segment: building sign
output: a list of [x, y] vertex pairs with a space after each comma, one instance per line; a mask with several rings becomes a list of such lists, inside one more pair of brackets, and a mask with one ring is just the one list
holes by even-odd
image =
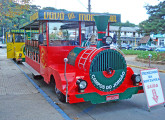
[[147, 98], [148, 106], [149, 108], [153, 106], [165, 103], [164, 95], [163, 92], [160, 79], [159, 74], [157, 69], [149, 69], [147, 70], [143, 70], [139, 71], [141, 72], [141, 74], [143, 85], [144, 90]]
[[36, 19], [39, 20], [52, 20], [67, 21], [78, 21], [93, 22], [94, 20], [93, 16], [98, 15], [105, 15], [110, 16], [109, 21], [110, 22], [121, 22], [121, 15], [119, 14], [115, 14], [99, 13], [87, 13], [77, 12], [61, 11], [57, 11], [53, 10], [55, 11], [47, 10], [41, 10], [31, 16], [30, 18], [30, 22], [36, 20]]

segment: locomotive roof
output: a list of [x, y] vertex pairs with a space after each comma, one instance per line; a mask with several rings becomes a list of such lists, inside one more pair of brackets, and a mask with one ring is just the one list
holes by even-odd
[[[113, 23], [120, 22], [121, 22], [121, 15], [119, 14], [100, 13], [96, 13], [80, 12], [65, 11], [55, 10], [39, 10], [39, 11], [30, 16], [30, 20], [31, 21], [27, 22], [20, 27], [22, 30], [22, 28], [25, 29], [30, 29], [30, 26], [32, 30], [38, 30], [39, 28], [39, 21], [52, 21], [56, 22], [54, 21], [65, 22], [76, 22], [81, 21], [89, 24], [86, 25], [90, 26], [88, 25], [93, 25], [94, 21], [94, 20], [93, 16], [98, 15], [106, 15], [110, 16], [109, 22]], [[67, 27], [68, 26], [64, 27], [67, 28]]]

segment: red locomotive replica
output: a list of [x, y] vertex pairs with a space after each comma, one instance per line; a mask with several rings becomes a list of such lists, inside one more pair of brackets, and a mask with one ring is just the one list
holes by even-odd
[[[89, 101], [93, 104], [108, 102], [131, 98], [133, 94], [143, 93], [143, 89], [140, 77], [140, 75], [135, 74], [131, 68], [127, 66], [126, 61], [123, 54], [117, 49], [109, 46], [112, 44], [112, 37], [109, 36], [109, 27], [110, 23], [115, 22], [120, 22], [120, 14], [110, 14], [88, 13], [81, 13], [77, 12], [41, 10], [34, 14], [30, 18], [30, 22], [25, 24], [20, 28], [25, 29], [38, 29], [40, 33], [37, 40], [26, 40], [25, 44], [26, 54], [26, 63], [32, 67], [38, 74], [42, 76], [47, 84], [53, 84], [55, 92], [59, 100], [63, 102], [74, 103]], [[90, 40], [85, 39], [86, 34], [91, 28], [93, 26], [92, 32], [93, 32], [92, 36]], [[94, 29], [96, 24], [97, 29], [98, 30]]]

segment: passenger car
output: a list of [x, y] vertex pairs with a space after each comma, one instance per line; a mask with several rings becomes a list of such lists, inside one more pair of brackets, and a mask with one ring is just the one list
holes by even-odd
[[132, 49], [132, 46], [128, 44], [122, 44], [121, 47], [123, 49]]
[[135, 50], [139, 50], [148, 51], [152, 51], [154, 50], [150, 47], [146, 46], [139, 46], [136, 48], [133, 49]]
[[160, 52], [161, 52], [165, 51], [165, 47], [161, 47], [156, 49], [155, 50], [155, 51]]

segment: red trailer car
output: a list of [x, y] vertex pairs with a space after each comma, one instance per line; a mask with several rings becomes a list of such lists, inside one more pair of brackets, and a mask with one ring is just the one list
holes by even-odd
[[26, 54], [26, 63], [34, 69], [33, 72], [36, 72], [43, 77], [45, 82], [48, 84], [53, 84], [55, 92], [60, 101], [64, 102], [73, 103], [77, 103], [82, 102], [89, 101], [94, 104], [119, 100], [131, 98], [133, 94], [143, 93], [143, 89], [140, 77], [140, 75], [135, 74], [131, 68], [127, 66], [126, 61], [123, 54], [116, 48], [110, 46], [113, 42], [112, 37], [109, 36], [109, 27], [110, 23], [116, 22], [120, 22], [120, 14], [108, 14], [88, 13], [84, 13], [64, 11], [41, 10], [33, 14], [30, 18], [30, 22], [25, 24], [20, 28], [25, 29], [39, 29], [39, 34], [32, 35], [32, 40], [28, 40], [25, 42]]

